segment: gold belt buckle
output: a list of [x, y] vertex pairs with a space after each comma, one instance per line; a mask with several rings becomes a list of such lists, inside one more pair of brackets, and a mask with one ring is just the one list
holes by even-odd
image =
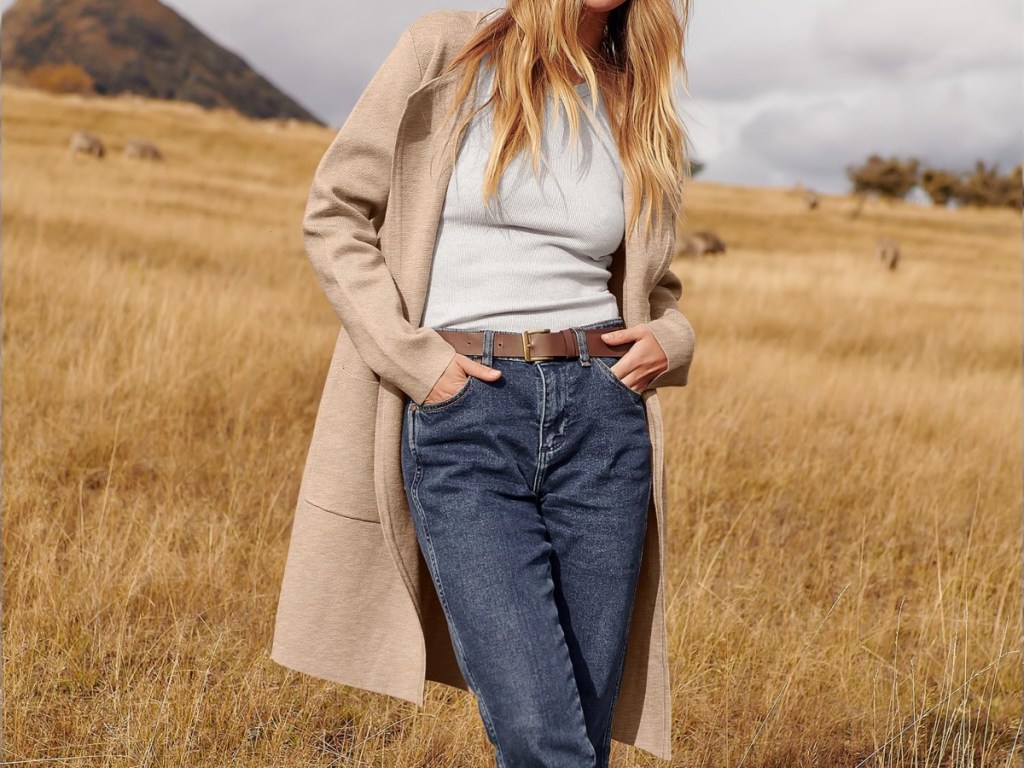
[[547, 360], [554, 359], [554, 356], [531, 356], [530, 351], [530, 343], [529, 334], [545, 332], [550, 332], [550, 328], [546, 328], [542, 329], [537, 329], [527, 330], [522, 332], [522, 341], [524, 356], [525, 361]]

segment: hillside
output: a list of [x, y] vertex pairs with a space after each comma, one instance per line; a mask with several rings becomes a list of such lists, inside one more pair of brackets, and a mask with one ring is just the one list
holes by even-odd
[[321, 123], [319, 119], [260, 75], [242, 58], [220, 46], [179, 14], [157, 0], [19, 0], [3, 13], [0, 40], [4, 79], [23, 80], [46, 65], [71, 65], [90, 79], [95, 92], [102, 95], [125, 93], [191, 102], [207, 107], [232, 107], [247, 116], [293, 118]]
[[[301, 473], [339, 325], [302, 248], [301, 218], [313, 172], [334, 131], [306, 123], [281, 124], [169, 101], [61, 96], [5, 85], [3, 89], [3, 252], [2, 481], [4, 760], [12, 765], [278, 768], [325, 766], [475, 768], [493, 764], [472, 695], [430, 683], [424, 707], [290, 673], [268, 660], [276, 601]], [[665, 563], [675, 768], [924, 768], [1020, 766], [1021, 709], [1021, 221], [1014, 210], [946, 210], [871, 201], [851, 220], [852, 197], [826, 194], [812, 213], [795, 191], [715, 184], [697, 179], [688, 190], [688, 226], [715, 229], [730, 245], [725, 256], [675, 260], [698, 343], [688, 386], [660, 391], [668, 465]], [[165, 163], [68, 155], [67, 136], [84, 125], [115, 147], [130, 136], [146, 136], [165, 150]], [[883, 269], [872, 250], [883, 232], [904, 246], [898, 270]], [[612, 766], [653, 765], [648, 757], [615, 745]]]

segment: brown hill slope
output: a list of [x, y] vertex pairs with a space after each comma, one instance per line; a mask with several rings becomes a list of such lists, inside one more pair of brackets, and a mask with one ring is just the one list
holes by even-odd
[[187, 20], [157, 0], [19, 0], [3, 13], [0, 31], [4, 77], [26, 75], [42, 65], [74, 65], [92, 78], [94, 91], [103, 95], [130, 92], [158, 98], [191, 101], [206, 107], [231, 107], [250, 117], [291, 117], [323, 124], [319, 119], [252, 69], [244, 59], [218, 45]]

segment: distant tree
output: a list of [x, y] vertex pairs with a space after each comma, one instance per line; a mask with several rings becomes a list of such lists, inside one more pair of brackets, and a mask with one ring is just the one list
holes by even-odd
[[999, 174], [998, 166], [995, 162], [989, 167], [981, 160], [977, 160], [973, 171], [961, 182], [957, 198], [958, 202], [963, 205], [982, 207], [989, 206], [1008, 207], [1021, 207], [1021, 178], [1019, 165], [1005, 176]]
[[921, 173], [919, 184], [935, 205], [945, 206], [952, 200], [957, 199], [961, 183], [961, 179], [958, 175], [942, 169], [934, 168], [927, 168]]
[[919, 161], [914, 158], [902, 160], [895, 157], [887, 159], [873, 153], [862, 166], [847, 166], [846, 172], [853, 185], [853, 193], [861, 195], [875, 193], [882, 197], [893, 199], [903, 199], [918, 183], [917, 178]]
[[1008, 178], [1005, 203], [1010, 207], [1017, 209], [1024, 209], [1024, 174], [1022, 174], [1022, 164], [1018, 163], [1011, 171]]
[[48, 91], [62, 93], [95, 93], [95, 85], [92, 77], [79, 67], [73, 64], [41, 64], [28, 71], [25, 78], [26, 82], [33, 87]]
[[873, 153], [862, 166], [847, 166], [846, 172], [853, 184], [853, 192], [859, 199], [858, 208], [850, 215], [856, 217], [869, 193], [888, 198], [904, 198], [915, 186], [919, 186], [935, 205], [948, 205], [951, 201], [959, 206], [1024, 208], [1024, 179], [1021, 164], [1016, 165], [1009, 173], [1001, 175], [995, 162], [989, 168], [982, 159], [977, 161], [972, 172], [956, 172], [930, 166], [919, 173], [919, 160], [912, 158], [903, 161], [895, 157], [887, 159]]

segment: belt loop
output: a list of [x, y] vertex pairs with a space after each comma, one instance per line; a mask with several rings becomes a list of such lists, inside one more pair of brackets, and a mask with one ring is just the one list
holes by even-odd
[[572, 329], [576, 336], [579, 349], [579, 358], [581, 366], [588, 367], [591, 365], [587, 343], [585, 330], [573, 327]]
[[485, 329], [483, 333], [482, 364], [489, 367], [493, 367], [493, 348], [495, 331], [490, 329]]

